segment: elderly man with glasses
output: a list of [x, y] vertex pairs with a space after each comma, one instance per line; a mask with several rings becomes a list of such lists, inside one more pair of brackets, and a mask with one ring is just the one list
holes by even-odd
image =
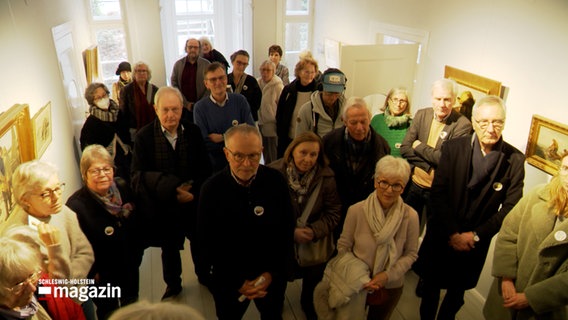
[[293, 251], [293, 236], [295, 223], [287, 183], [279, 171], [260, 165], [262, 150], [262, 138], [257, 128], [246, 123], [230, 128], [225, 134], [225, 146], [223, 150], [229, 166], [212, 177], [203, 185], [198, 212], [198, 242], [203, 268], [209, 270], [208, 275], [209, 287], [213, 295], [218, 319], [241, 319], [252, 299], [263, 319], [281, 319], [287, 278], [287, 264]]
[[[464, 303], [464, 291], [476, 287], [492, 238], [499, 230], [504, 218], [522, 196], [524, 173], [524, 154], [503, 140], [502, 135], [505, 123], [505, 106], [503, 101], [495, 96], [487, 96], [478, 100], [473, 109], [472, 117], [475, 134], [446, 141], [442, 146], [440, 162], [432, 184], [429, 209], [431, 213], [426, 234], [413, 268], [422, 279], [422, 300], [420, 308], [421, 320], [434, 319], [438, 312], [438, 319], [454, 319], [456, 314]], [[439, 310], [438, 306], [441, 289], [448, 289]]]

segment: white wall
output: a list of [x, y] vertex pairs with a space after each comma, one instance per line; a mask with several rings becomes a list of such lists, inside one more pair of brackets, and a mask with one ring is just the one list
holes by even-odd
[[53, 140], [42, 158], [59, 166], [61, 180], [66, 182], [68, 187], [65, 192], [66, 197], [80, 187], [81, 183], [73, 147], [73, 138], [69, 114], [52, 37], [52, 27], [71, 21], [74, 26], [73, 34], [77, 51], [77, 59], [80, 59], [81, 51], [91, 45], [88, 29], [84, 23], [86, 19], [83, 1], [27, 0], [0, 0], [0, 42], [2, 46], [0, 53], [0, 69], [2, 73], [0, 80], [0, 111], [5, 111], [15, 104], [20, 103], [29, 104], [31, 117], [50, 100], [52, 105]]
[[[564, 0], [481, 0], [477, 1], [453, 0], [401, 0], [397, 1], [381, 0], [327, 0], [316, 2], [316, 13], [314, 48], [321, 48], [326, 37], [349, 44], [370, 44], [367, 39], [374, 39], [374, 35], [369, 34], [369, 23], [374, 22], [384, 23], [428, 31], [431, 36], [423, 62], [421, 83], [416, 93], [415, 110], [429, 105], [430, 85], [434, 80], [443, 77], [444, 66], [449, 65], [500, 81], [510, 89], [507, 97], [508, 113], [504, 138], [520, 150], [525, 152], [532, 114], [539, 114], [563, 123], [568, 123], [564, 94], [567, 88], [568, 60], [566, 54], [568, 50], [568, 3]], [[543, 172], [526, 164], [525, 191], [539, 183], [546, 182], [549, 176]], [[492, 278], [487, 267], [478, 286], [478, 292], [485, 297]], [[492, 259], [491, 252], [486, 267], [490, 266]]]

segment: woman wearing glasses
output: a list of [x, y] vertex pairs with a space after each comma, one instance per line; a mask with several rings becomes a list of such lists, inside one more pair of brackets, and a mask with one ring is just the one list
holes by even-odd
[[411, 115], [411, 109], [407, 90], [401, 87], [390, 89], [387, 95], [384, 106], [380, 110], [384, 112], [382, 113], [374, 115], [371, 121], [371, 126], [374, 130], [388, 141], [391, 151], [391, 155], [398, 157], [402, 157], [400, 151], [400, 147], [407, 131], [410, 126], [412, 120]]
[[247, 51], [243, 50], [238, 50], [230, 56], [231, 63], [233, 67], [232, 72], [228, 74], [228, 84], [231, 86], [232, 92], [240, 94], [246, 98], [250, 108], [254, 121], [258, 121], [258, 112], [261, 103], [262, 93], [257, 81], [254, 77], [245, 73], [245, 70], [249, 63], [249, 55]]
[[375, 192], [371, 193], [368, 198], [351, 206], [348, 210], [343, 230], [337, 244], [338, 256], [350, 251], [356, 258], [365, 262], [369, 269], [370, 281], [364, 283], [360, 292], [352, 296], [348, 304], [337, 308], [337, 313], [348, 314], [351, 319], [364, 319], [366, 301], [369, 293], [383, 293], [383, 300], [378, 304], [372, 304], [373, 299], [369, 299], [369, 311], [366, 319], [389, 319], [402, 294], [405, 275], [417, 257], [419, 229], [418, 218], [416, 211], [402, 201], [401, 195], [410, 175], [410, 166], [406, 160], [388, 155], [382, 158], [377, 162], [375, 172]]
[[95, 258], [95, 262], [89, 273], [88, 278], [95, 279], [96, 286], [119, 286], [121, 290], [120, 304], [118, 299], [93, 299], [97, 307], [98, 319], [105, 319], [116, 309], [121, 305], [125, 305], [138, 300], [139, 278], [139, 266], [143, 253], [143, 248], [136, 233], [137, 229], [136, 217], [133, 213], [134, 209], [133, 196], [128, 184], [122, 179], [114, 176], [114, 162], [107, 150], [102, 145], [89, 145], [83, 152], [80, 163], [80, 169], [83, 180], [84, 186], [73, 194], [66, 203], [76, 214], [81, 227], [93, 247]]
[[[62, 203], [62, 195], [65, 184], [60, 182], [57, 168], [49, 163], [34, 160], [20, 165], [15, 171], [12, 177], [13, 191], [17, 204], [7, 220], [0, 228], [0, 233], [9, 228], [17, 226], [28, 225], [38, 230], [38, 234], [45, 247], [41, 251], [46, 253], [44, 259], [49, 260], [48, 277], [55, 279], [86, 279], [94, 260], [93, 250], [88, 240], [79, 225], [76, 214]], [[87, 317], [91, 314], [90, 303], [83, 303], [83, 308]]]
[[42, 258], [40, 252], [30, 244], [6, 237], [0, 238], [0, 319], [51, 319], [45, 310], [38, 302], [34, 295], [37, 288], [37, 283], [43, 268]]

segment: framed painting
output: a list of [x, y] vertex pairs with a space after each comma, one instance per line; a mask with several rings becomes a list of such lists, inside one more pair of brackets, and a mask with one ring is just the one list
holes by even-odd
[[41, 157], [51, 142], [52, 140], [51, 108], [51, 102], [48, 102], [45, 106], [40, 109], [34, 116], [32, 120], [34, 139], [34, 145], [35, 155], [38, 159]]
[[533, 115], [529, 135], [526, 152], [527, 162], [551, 175], [555, 175], [557, 173], [563, 156], [568, 153], [568, 126], [538, 115]]
[[503, 98], [503, 87], [501, 82], [481, 76], [449, 66], [445, 66], [444, 77], [453, 80], [458, 84], [459, 90], [458, 95], [464, 91], [470, 91], [476, 101], [480, 98], [486, 95], [495, 95]]
[[0, 115], [0, 212], [0, 222], [5, 220], [14, 208], [15, 202], [12, 186], [12, 174], [19, 164], [34, 159], [35, 155], [34, 150], [29, 109], [28, 105], [17, 104], [12, 107]]

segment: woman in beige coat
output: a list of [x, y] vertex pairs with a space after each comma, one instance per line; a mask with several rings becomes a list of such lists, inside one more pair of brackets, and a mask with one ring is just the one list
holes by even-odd
[[484, 308], [484, 315], [488, 320], [521, 319], [567, 319], [566, 307], [568, 302], [568, 155], [564, 155], [557, 175], [546, 185], [538, 186], [520, 200], [505, 218], [495, 244], [495, 255], [492, 274], [495, 278]]

